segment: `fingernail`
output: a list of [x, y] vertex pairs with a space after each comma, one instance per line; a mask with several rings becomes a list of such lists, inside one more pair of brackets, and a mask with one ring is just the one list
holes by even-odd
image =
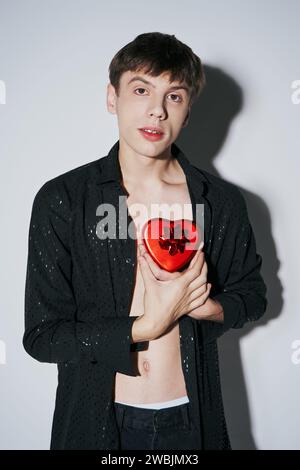
[[204, 245], [204, 242], [203, 241], [200, 243], [199, 250], [203, 250], [202, 249]]

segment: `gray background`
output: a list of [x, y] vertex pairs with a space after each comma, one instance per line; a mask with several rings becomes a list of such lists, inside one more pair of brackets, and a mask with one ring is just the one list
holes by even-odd
[[0, 368], [1, 379], [0, 424], [0, 448], [5, 449], [49, 449], [57, 378], [57, 365], [39, 363], [26, 354], [22, 346], [24, 322], [24, 296], [29, 220], [34, 195], [44, 182], [64, 172], [105, 155], [118, 137], [117, 120], [106, 109], [106, 90], [109, 62], [117, 50], [143, 32], [158, 31], [173, 34], [192, 48], [204, 62], [209, 86], [193, 108], [189, 124], [177, 141], [193, 163], [238, 185], [245, 196], [256, 237], [258, 251], [263, 257], [263, 274], [268, 286], [269, 308], [260, 322], [225, 334], [219, 342], [220, 361], [225, 409], [233, 449], [299, 449], [300, 414], [298, 405], [300, 364], [298, 219], [299, 141], [300, 99], [299, 29], [300, 1], [250, 0], [164, 2], [72, 0], [0, 1], [0, 69], [1, 241], [1, 269]]

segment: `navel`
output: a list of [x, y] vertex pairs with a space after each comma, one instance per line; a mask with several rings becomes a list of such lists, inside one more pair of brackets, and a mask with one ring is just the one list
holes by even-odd
[[143, 363], [143, 369], [147, 372], [149, 372], [150, 368], [150, 364], [148, 360], [144, 360]]

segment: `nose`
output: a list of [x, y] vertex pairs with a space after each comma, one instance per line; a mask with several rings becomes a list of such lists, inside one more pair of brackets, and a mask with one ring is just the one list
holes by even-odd
[[164, 119], [166, 115], [165, 109], [164, 108], [162, 104], [158, 103], [154, 106], [153, 106], [149, 112], [150, 116], [154, 116], [158, 118], [159, 119]]

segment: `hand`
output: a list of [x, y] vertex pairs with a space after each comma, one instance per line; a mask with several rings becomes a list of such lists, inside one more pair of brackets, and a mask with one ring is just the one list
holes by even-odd
[[200, 320], [207, 320], [219, 322], [224, 322], [224, 314], [223, 307], [220, 302], [208, 297], [205, 303], [189, 312], [187, 315], [195, 319]]
[[144, 316], [151, 325], [153, 331], [159, 335], [165, 331], [171, 324], [183, 315], [205, 303], [210, 291], [211, 284], [207, 284], [207, 265], [204, 259], [204, 253], [199, 249], [187, 268], [182, 272], [175, 272], [171, 273], [159, 267], [147, 252], [141, 241], [138, 250], [143, 256], [138, 255], [138, 259], [145, 287], [144, 300]]

